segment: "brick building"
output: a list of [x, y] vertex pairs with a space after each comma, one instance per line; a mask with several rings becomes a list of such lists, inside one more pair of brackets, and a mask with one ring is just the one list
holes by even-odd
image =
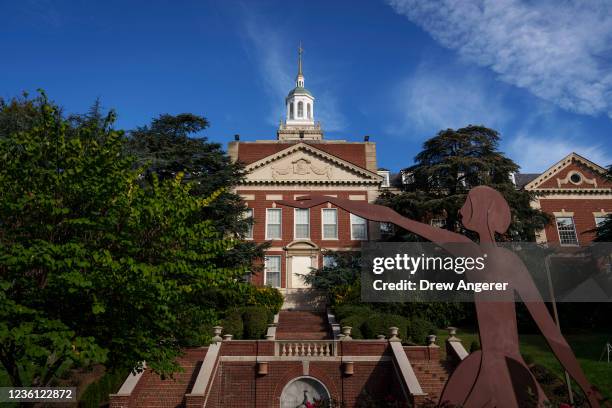
[[605, 177], [606, 169], [575, 153], [571, 153], [540, 174], [522, 175], [516, 179], [518, 186], [537, 193], [537, 197], [532, 204], [535, 208], [539, 208], [553, 217], [553, 221], [538, 235], [537, 241], [558, 244], [562, 246], [574, 246], [585, 245], [592, 241], [595, 235], [594, 230], [598, 223], [602, 222], [606, 216], [612, 213], [612, 182]]
[[[331, 400], [335, 406], [355, 407], [365, 403], [368, 398], [396, 403], [398, 407], [436, 405], [449, 376], [460, 361], [469, 355], [451, 328], [443, 351], [435, 342], [435, 336], [428, 337], [426, 346], [403, 345], [394, 330], [376, 340], [352, 340], [349, 327], [340, 328], [331, 312], [285, 310], [277, 314], [269, 326], [264, 340], [232, 340], [230, 332], [221, 339], [219, 326], [210, 346], [187, 349], [178, 362], [184, 370], [165, 380], [149, 370], [128, 377], [119, 391], [110, 398], [110, 408], [145, 407], [250, 407], [281, 408], [308, 407], [318, 400]], [[300, 51], [296, 84], [286, 98], [286, 119], [279, 125], [276, 140], [240, 141], [238, 136], [229, 146], [229, 155], [246, 166], [247, 178], [236, 190], [246, 203], [253, 224], [245, 239], [272, 244], [266, 252], [264, 270], [252, 272], [251, 279], [255, 285], [269, 285], [279, 288], [285, 296], [285, 309], [304, 307], [305, 284], [301, 276], [314, 267], [321, 267], [327, 262], [326, 251], [359, 250], [363, 241], [378, 239], [380, 226], [328, 204], [305, 210], [277, 206], [275, 202], [315, 194], [372, 202], [376, 200], [381, 190], [389, 187], [389, 171], [377, 168], [376, 146], [366, 138], [361, 142], [325, 140], [321, 125], [315, 121], [315, 99], [305, 87]], [[554, 216], [556, 221], [539, 234], [538, 240], [575, 246], [588, 243], [593, 237], [592, 230], [601, 219], [612, 211], [612, 184], [603, 175], [606, 170], [573, 152], [541, 174], [516, 174], [516, 187], [539, 193], [533, 205]]]
[[378, 196], [381, 185], [388, 185], [389, 171], [377, 169], [376, 146], [365, 137], [363, 142], [350, 142], [343, 140], [325, 140], [322, 127], [315, 119], [315, 99], [305, 87], [300, 51], [295, 87], [286, 98], [286, 119], [279, 124], [276, 140], [240, 141], [238, 135], [229, 145], [228, 152], [233, 159], [246, 165], [247, 175], [244, 184], [237, 187], [236, 191], [244, 200], [248, 208], [248, 215], [255, 221], [246, 238], [259, 242], [270, 242], [271, 246], [266, 252], [264, 272], [254, 272], [250, 278], [255, 285], [269, 285], [281, 289], [289, 299], [306, 286], [301, 276], [309, 272], [311, 267], [320, 267], [326, 262], [325, 251], [356, 250], [360, 248], [362, 241], [375, 238], [378, 233], [378, 226], [330, 205], [321, 206], [310, 209], [278, 208], [274, 201], [294, 198], [310, 194], [319, 194], [355, 200], [374, 201]]

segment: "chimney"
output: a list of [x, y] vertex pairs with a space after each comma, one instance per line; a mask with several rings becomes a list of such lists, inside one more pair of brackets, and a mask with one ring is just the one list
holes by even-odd
[[234, 140], [237, 141], [241, 140], [240, 139], [240, 135], [239, 134], [235, 134], [234, 136]]

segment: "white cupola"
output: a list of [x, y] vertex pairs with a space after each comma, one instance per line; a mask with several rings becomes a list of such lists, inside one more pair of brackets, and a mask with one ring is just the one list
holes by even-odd
[[314, 121], [314, 103], [315, 99], [309, 91], [304, 86], [305, 83], [302, 68], [302, 58], [303, 50], [300, 43], [298, 50], [298, 70], [295, 82], [295, 87], [290, 91], [285, 100], [286, 106], [286, 117], [284, 123], [281, 121], [278, 133], [278, 138], [283, 140], [292, 139], [313, 139], [318, 140], [322, 139], [322, 132], [319, 124]]

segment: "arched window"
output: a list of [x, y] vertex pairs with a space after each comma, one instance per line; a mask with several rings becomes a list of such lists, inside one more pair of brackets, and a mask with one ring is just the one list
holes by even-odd
[[290, 119], [294, 119], [294, 106], [293, 102], [291, 102], [289, 108], [290, 108], [289, 117]]
[[303, 103], [304, 102], [300, 101], [298, 103], [298, 109], [297, 107], [298, 114], [298, 118], [302, 118], [304, 113], [303, 110]]
[[311, 105], [309, 102], [307, 105], [307, 118], [310, 119], [311, 119], [312, 115], [311, 117]]

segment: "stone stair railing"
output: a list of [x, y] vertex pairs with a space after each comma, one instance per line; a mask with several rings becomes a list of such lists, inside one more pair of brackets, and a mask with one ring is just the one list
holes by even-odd
[[286, 357], [333, 357], [337, 356], [336, 342], [329, 340], [307, 340], [303, 341], [291, 340], [275, 340], [275, 356]]

